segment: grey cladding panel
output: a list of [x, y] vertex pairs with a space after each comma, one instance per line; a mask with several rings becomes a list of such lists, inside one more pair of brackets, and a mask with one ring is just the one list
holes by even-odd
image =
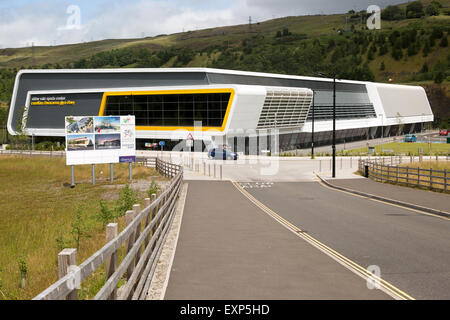
[[[243, 75], [234, 75], [215, 73], [208, 73], [208, 78], [211, 84], [231, 84], [254, 85], [271, 86], [294, 87], [309, 88], [315, 91], [320, 90], [329, 91], [333, 91], [333, 82], [319, 81], [312, 80], [290, 79], [271, 77], [267, 77]], [[336, 83], [336, 91], [350, 92], [367, 93], [365, 84], [341, 83]]]
[[69, 101], [74, 101], [75, 105], [65, 105], [61, 106], [57, 105], [31, 105], [29, 106], [27, 127], [35, 129], [64, 129], [64, 120], [65, 116], [73, 116], [98, 115], [103, 93], [76, 93], [74, 94], [60, 94], [56, 95], [52, 94], [40, 95], [32, 95], [32, 97], [40, 98], [43, 97], [63, 97]]
[[23, 73], [20, 78], [14, 107], [15, 111], [12, 121], [12, 128], [16, 129], [17, 116], [21, 108], [25, 106], [28, 91], [45, 90], [67, 90], [77, 89], [110, 88], [142, 87], [161, 86], [203, 85], [208, 84], [205, 72], [104, 72], [106, 73], [94, 72], [79, 73], [73, 72], [44, 72], [42, 73]]

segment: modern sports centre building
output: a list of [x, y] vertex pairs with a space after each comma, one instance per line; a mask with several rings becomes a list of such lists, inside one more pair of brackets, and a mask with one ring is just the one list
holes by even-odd
[[[38, 137], [65, 137], [64, 116], [112, 115], [136, 115], [137, 149], [144, 149], [145, 143], [163, 141], [170, 147], [192, 136], [196, 143], [203, 142], [202, 146], [226, 144], [236, 151], [257, 155], [264, 150], [274, 150], [274, 136], [278, 136], [278, 146], [281, 151], [311, 147], [312, 118], [314, 113], [314, 136], [315, 146], [331, 144], [332, 136], [333, 101], [333, 79], [202, 68], [158, 68], [152, 69], [24, 70], [17, 73], [8, 120], [8, 131], [15, 135], [20, 122], [26, 134]], [[420, 87], [345, 80], [336, 80], [336, 143], [347, 142], [421, 131], [424, 123], [433, 121], [433, 114], [424, 89]]]

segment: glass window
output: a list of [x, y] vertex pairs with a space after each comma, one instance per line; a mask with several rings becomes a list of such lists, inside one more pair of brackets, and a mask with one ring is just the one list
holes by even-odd
[[174, 94], [170, 95], [165, 95], [163, 96], [163, 100], [164, 104], [169, 103], [178, 103], [178, 95]]
[[147, 98], [147, 102], [150, 103], [162, 103], [163, 101], [163, 96], [161, 95], [148, 95]]
[[133, 100], [134, 104], [144, 103], [145, 105], [147, 102], [147, 96], [145, 95], [136, 95], [138, 96], [133, 96]]
[[223, 121], [230, 96], [230, 93], [206, 93], [204, 94], [179, 94], [157, 95], [109, 96], [107, 99], [105, 115], [136, 115], [136, 125], [155, 126], [194, 126], [194, 121], [201, 121], [203, 126], [220, 127]]

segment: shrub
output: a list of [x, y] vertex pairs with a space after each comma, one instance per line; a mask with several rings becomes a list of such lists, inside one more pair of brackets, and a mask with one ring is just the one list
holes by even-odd
[[126, 211], [132, 209], [134, 204], [137, 202], [137, 196], [136, 194], [127, 183], [126, 186], [121, 190], [116, 209], [116, 215], [117, 217], [124, 216]]
[[77, 249], [78, 251], [81, 238], [85, 237], [89, 237], [86, 221], [84, 220], [83, 213], [84, 208], [80, 205], [77, 209], [77, 213], [75, 219], [71, 224], [72, 228], [70, 232], [71, 235]]
[[157, 194], [160, 189], [159, 185], [153, 180], [152, 180], [147, 191], [147, 195], [150, 199], [152, 196], [152, 194]]
[[114, 219], [115, 217], [113, 210], [110, 209], [105, 201], [101, 200], [99, 202], [100, 206], [100, 210], [95, 216], [96, 220], [102, 222], [103, 229], [105, 229], [106, 225]]

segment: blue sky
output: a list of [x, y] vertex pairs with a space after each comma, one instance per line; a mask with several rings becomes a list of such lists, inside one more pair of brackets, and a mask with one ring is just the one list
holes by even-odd
[[[152, 36], [213, 27], [248, 23], [248, 17], [252, 16], [253, 21], [261, 21], [285, 16], [317, 14], [340, 13], [346, 12], [352, 9], [358, 10], [365, 10], [370, 5], [377, 5], [383, 8], [390, 4], [402, 3], [407, 0], [243, 0], [216, 1], [212, 0], [59, 0], [0, 0], [0, 48], [30, 46], [33, 42], [35, 46], [42, 45], [55, 45], [114, 38], [136, 38], [144, 36]], [[67, 10], [74, 7], [79, 8], [79, 13]]]

